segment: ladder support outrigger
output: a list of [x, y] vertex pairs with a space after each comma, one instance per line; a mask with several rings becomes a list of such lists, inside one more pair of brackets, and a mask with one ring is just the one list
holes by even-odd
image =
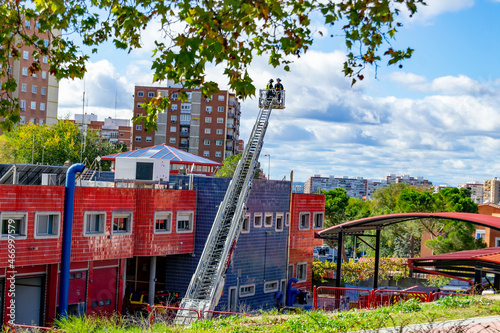
[[[219, 301], [224, 285], [226, 275], [241, 229], [245, 214], [244, 213], [252, 184], [269, 119], [272, 109], [284, 109], [285, 91], [264, 90], [259, 91], [259, 103], [260, 111], [249, 140], [226, 192], [224, 199], [220, 205], [209, 235], [206, 242], [196, 270], [192, 278], [186, 293], [179, 308], [196, 310], [199, 314], [205, 311], [213, 311]], [[188, 324], [197, 319], [195, 311], [179, 310], [175, 320], [175, 324]]]

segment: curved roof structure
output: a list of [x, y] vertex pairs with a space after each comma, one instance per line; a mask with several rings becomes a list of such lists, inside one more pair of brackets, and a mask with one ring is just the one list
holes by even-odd
[[381, 215], [365, 218], [343, 223], [323, 230], [316, 233], [316, 237], [321, 238], [335, 239], [341, 229], [346, 234], [361, 234], [365, 230], [374, 230], [389, 225], [397, 223], [427, 218], [448, 219], [473, 223], [473, 224], [494, 229], [500, 231], [500, 217], [497, 217], [489, 215], [468, 213], [458, 213], [440, 212], [436, 213], [408, 213]]
[[223, 164], [208, 159], [203, 157], [192, 154], [174, 147], [168, 146], [164, 144], [154, 146], [120, 153], [118, 153], [100, 157], [104, 160], [110, 160], [114, 161], [117, 157], [161, 159], [169, 160], [171, 164], [192, 164], [204, 166], [223, 166]]

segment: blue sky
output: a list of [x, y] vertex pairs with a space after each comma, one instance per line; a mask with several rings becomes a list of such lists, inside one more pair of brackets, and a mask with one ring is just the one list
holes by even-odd
[[[257, 86], [262, 88], [270, 77], [280, 77], [285, 85], [287, 109], [273, 112], [260, 159], [263, 169], [267, 173], [269, 159], [272, 179], [288, 178], [292, 169], [296, 181], [304, 181], [315, 174], [380, 179], [391, 173], [425, 177], [437, 184], [447, 183], [451, 185], [469, 181], [482, 181], [500, 175], [500, 163], [497, 156], [500, 146], [500, 21], [500, 0], [429, 0], [427, 7], [423, 8], [411, 19], [401, 15], [404, 24], [392, 46], [415, 49], [412, 59], [404, 62], [402, 69], [381, 63], [376, 78], [374, 68], [367, 68], [364, 81], [352, 87], [341, 71], [346, 51], [342, 37], [318, 37], [313, 46], [303, 57], [294, 61], [291, 73], [268, 66], [264, 58], [256, 58], [249, 71]], [[129, 118], [132, 114], [134, 84], [150, 85], [152, 76], [150, 54], [155, 26], [143, 38], [144, 48], [129, 54], [116, 50], [110, 45], [101, 46], [97, 55], [92, 56], [85, 82], [88, 99], [87, 112], [97, 114], [102, 118], [110, 116]], [[59, 115], [64, 116], [82, 112], [83, 81], [61, 81]], [[247, 99], [242, 104], [241, 138], [247, 140], [258, 112], [256, 99]], [[207, 69], [208, 78], [218, 82], [223, 89], [226, 83], [220, 67]], [[312, 22], [328, 36], [339, 31], [326, 31], [320, 22]], [[115, 93], [119, 98], [115, 111]]]

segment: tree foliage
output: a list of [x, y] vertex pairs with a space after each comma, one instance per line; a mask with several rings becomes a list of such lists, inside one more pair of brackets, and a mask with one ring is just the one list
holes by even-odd
[[325, 227], [328, 227], [344, 222], [345, 218], [345, 210], [347, 206], [349, 201], [349, 197], [347, 196], [346, 191], [342, 188], [337, 188], [327, 191], [321, 190], [321, 194], [325, 195]]
[[[232, 178], [235, 172], [239, 162], [242, 156], [241, 154], [236, 154], [238, 155], [231, 155], [226, 158], [223, 162], [224, 166], [219, 169], [214, 176], [219, 177]], [[254, 179], [258, 179], [260, 174], [260, 162], [257, 166], [254, 176]]]
[[[141, 47], [141, 36], [146, 28], [159, 24], [160, 28], [152, 56], [152, 66], [155, 82], [169, 79], [188, 88], [199, 87], [207, 97], [219, 89], [215, 82], [207, 80], [205, 74], [207, 66], [222, 64], [229, 87], [241, 98], [253, 95], [256, 89], [247, 70], [256, 55], [264, 55], [273, 67], [281, 66], [288, 71], [290, 62], [305, 53], [311, 45], [315, 35], [312, 19], [322, 17], [324, 25], [329, 28], [336, 24], [343, 35], [348, 52], [343, 71], [345, 75], [352, 78], [352, 83], [363, 79], [362, 70], [367, 65], [377, 65], [385, 58], [390, 66], [411, 57], [413, 50], [409, 48], [401, 50], [394, 49], [390, 43], [401, 26], [398, 16], [403, 9], [411, 15], [417, 12], [417, 6], [424, 5], [423, 0], [361, 0], [326, 1], [291, 0], [269, 1], [227, 0], [197, 0], [165, 1], [141, 0], [6, 0], [0, 7], [0, 15], [3, 21], [0, 33], [1, 98], [0, 115], [3, 119], [0, 124], [3, 129], [11, 129], [19, 120], [19, 103], [12, 95], [17, 86], [12, 74], [8, 73], [7, 66], [20, 59], [20, 49], [25, 45], [34, 47], [34, 59], [29, 72], [36, 73], [40, 68], [39, 56], [49, 56], [50, 72], [58, 78], [82, 78], [86, 71], [85, 63], [90, 57], [85, 52], [87, 47], [93, 53], [98, 53], [100, 45], [110, 41], [115, 47], [129, 52]], [[169, 101], [165, 95], [161, 99], [156, 98], [145, 105], [148, 113], [144, 119], [136, 119], [144, 122], [147, 129], [154, 128], [157, 114]], [[39, 33], [51, 33], [49, 48], [45, 46], [39, 35], [28, 32], [24, 26], [24, 18], [33, 19], [39, 21]], [[81, 38], [84, 48], [74, 41], [75, 37]]]
[[84, 135], [80, 130], [77, 125], [72, 122], [64, 121], [58, 121], [58, 123], [50, 125], [35, 125], [31, 123], [21, 126], [16, 126], [12, 131], [0, 136], [0, 145], [2, 149], [0, 153], [0, 157], [3, 163], [27, 163], [57, 165], [63, 165], [68, 160], [74, 164], [86, 158], [91, 162], [98, 156], [102, 156], [112, 154], [123, 150], [123, 146], [118, 146], [108, 141], [102, 141], [98, 132], [89, 129]]

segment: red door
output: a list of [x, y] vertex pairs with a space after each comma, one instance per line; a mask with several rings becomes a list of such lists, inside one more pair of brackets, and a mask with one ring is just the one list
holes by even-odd
[[117, 267], [112, 267], [110, 268], [94, 268], [93, 273], [93, 280], [91, 284], [89, 299], [91, 307], [89, 315], [90, 314], [101, 312], [113, 313], [116, 309]]

